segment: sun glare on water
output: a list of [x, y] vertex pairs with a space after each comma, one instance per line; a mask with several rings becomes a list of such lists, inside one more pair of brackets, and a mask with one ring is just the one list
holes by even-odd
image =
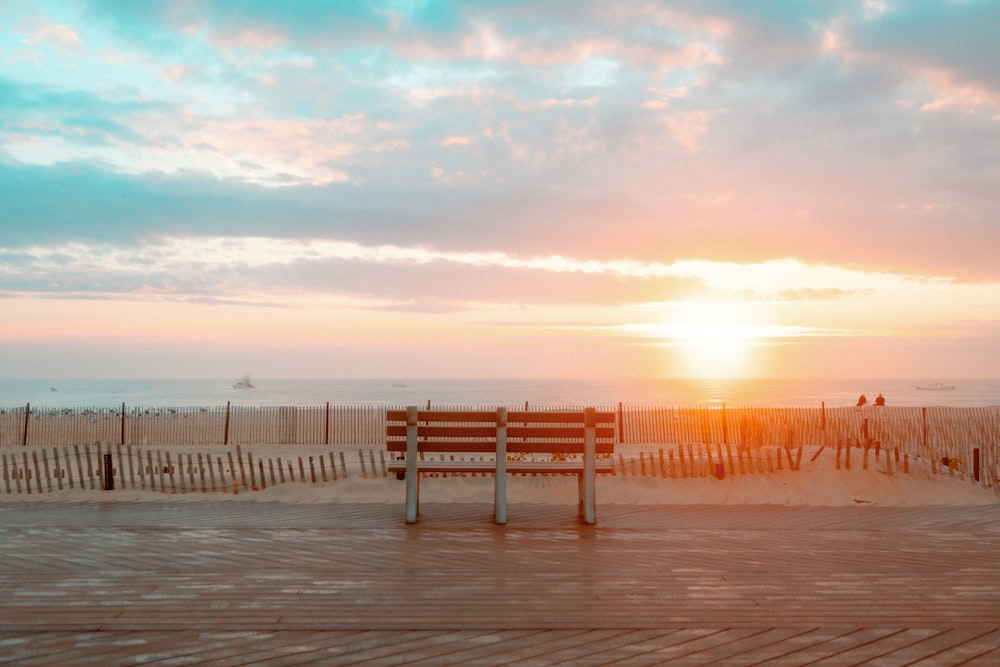
[[751, 377], [758, 374], [764, 361], [764, 350], [769, 340], [798, 334], [790, 328], [761, 323], [751, 304], [731, 301], [677, 302], [665, 304], [667, 313], [662, 321], [643, 324], [629, 325], [627, 329], [641, 337], [653, 339], [670, 352], [668, 363], [674, 366], [672, 374], [695, 378]]

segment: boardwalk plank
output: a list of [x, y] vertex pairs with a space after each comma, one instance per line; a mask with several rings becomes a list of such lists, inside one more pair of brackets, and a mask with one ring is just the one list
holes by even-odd
[[[555, 664], [570, 665], [599, 665], [616, 664], [637, 665], [662, 663], [662, 652], [675, 645], [678, 638], [678, 631], [646, 630], [641, 632], [635, 631], [621, 636], [620, 641], [613, 642], [605, 642], [598, 646], [591, 646], [588, 651], [573, 650], [564, 651], [557, 656], [560, 661]], [[727, 636], [732, 630], [712, 634], [713, 640], [722, 643], [730, 641]]]
[[[960, 664], [966, 667], [994, 667], [1000, 663], [1000, 647], [992, 645], [982, 642], [968, 644], [962, 647], [963, 652], [967, 654], [975, 654], [975, 657], [970, 657], [964, 661], [956, 660], [955, 664]], [[930, 667], [934, 663], [926, 661], [918, 663], [922, 667]]]
[[979, 644], [980, 640], [989, 641], [989, 636], [996, 633], [995, 629], [985, 629], [974, 627], [950, 629], [921, 638], [907, 645], [871, 659], [871, 664], [881, 667], [895, 667], [912, 664], [919, 661], [941, 664], [955, 664], [959, 661], [946, 658], [944, 654], [952, 652], [955, 657]]
[[547, 631], [543, 630], [504, 630], [476, 634], [469, 640], [463, 642], [464, 646], [442, 657], [437, 663], [442, 666], [475, 664], [502, 653], [506, 662], [514, 662], [521, 656], [533, 654], [539, 645], [556, 646], [575, 643], [578, 637], [591, 631], [581, 630]]
[[[743, 636], [731, 638], [730, 640], [712, 647], [701, 650], [687, 657], [692, 663], [704, 664], [721, 665], [738, 658], [740, 664], [747, 664], [747, 655], [780, 655], [788, 650], [789, 643], [811, 631], [798, 628], [766, 628]], [[640, 661], [630, 660], [628, 664], [647, 664]]]
[[852, 646], [844, 646], [839, 642], [820, 647], [823, 652], [830, 652], [828, 656], [819, 659], [815, 665], [851, 665], [871, 662], [901, 648], [910, 646], [930, 637], [940, 635], [943, 630], [905, 628], [893, 631], [865, 629], [852, 635], [851, 639], [858, 643]]
[[278, 503], [169, 501], [150, 503], [0, 503], [0, 650], [0, 661], [12, 654], [17, 664], [55, 662], [126, 664], [135, 656], [179, 664], [244, 661], [400, 664], [416, 661], [439, 664], [515, 659], [538, 664], [653, 664], [672, 656], [716, 664], [798, 664], [811, 659], [838, 665], [850, 660], [970, 660], [984, 665], [1000, 651], [1000, 563], [1000, 508], [758, 507], [601, 507], [601, 526], [582, 526], [560, 506], [511, 505], [507, 527], [493, 526], [489, 504], [428, 506], [419, 526], [405, 527], [394, 505], [336, 505], [286, 506]]

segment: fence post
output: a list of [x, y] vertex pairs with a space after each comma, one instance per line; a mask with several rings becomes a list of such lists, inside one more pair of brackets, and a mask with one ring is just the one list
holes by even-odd
[[30, 402], [26, 404], [25, 413], [25, 418], [22, 439], [22, 446], [27, 446], [30, 409]]
[[723, 444], [728, 444], [728, 428], [727, 421], [726, 406], [724, 402], [722, 405], [722, 439]]
[[228, 445], [229, 439], [230, 413], [230, 401], [227, 401], [224, 425], [224, 445]]
[[623, 406], [621, 400], [618, 405], [618, 444], [624, 444], [624, 436], [623, 413]]
[[121, 408], [121, 415], [120, 438], [120, 444], [123, 445], [125, 444], [126, 427], [126, 419], [125, 414], [126, 406], [123, 401]]
[[923, 406], [922, 411], [922, 439], [924, 451], [925, 456], [929, 454], [927, 450], [928, 446], [927, 423], [927, 408]]
[[113, 458], [111, 453], [105, 453], [103, 456], [103, 487], [105, 491], [114, 490], [113, 465]]
[[330, 404], [327, 400], [325, 410], [325, 427], [324, 444], [329, 446], [329, 437], [330, 415]]

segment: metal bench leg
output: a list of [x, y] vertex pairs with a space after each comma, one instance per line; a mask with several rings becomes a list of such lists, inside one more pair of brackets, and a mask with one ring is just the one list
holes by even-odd
[[495, 523], [501, 525], [506, 524], [506, 484], [507, 478], [506, 469], [507, 447], [507, 412], [506, 408], [497, 408], [497, 429], [495, 471], [495, 497], [494, 501]]
[[418, 515], [419, 499], [419, 483], [420, 473], [406, 474], [406, 523], [411, 524], [415, 523]]
[[418, 452], [417, 447], [417, 423], [418, 409], [414, 406], [407, 406], [407, 442], [406, 463], [407, 467], [406, 476], [406, 515], [405, 519], [407, 524], [414, 524], [417, 520], [419, 505], [419, 492], [420, 474], [417, 469]]
[[584, 486], [584, 495], [583, 499], [584, 509], [584, 519], [587, 524], [595, 524], [596, 522], [595, 482], [594, 475], [583, 474]]
[[581, 501], [584, 506], [584, 519], [587, 524], [596, 524], [595, 495], [596, 457], [596, 412], [594, 408], [586, 408], [584, 414], [585, 423], [584, 444], [584, 467], [581, 476]]
[[506, 523], [506, 473], [498, 470], [495, 474], [495, 524], [502, 525]]

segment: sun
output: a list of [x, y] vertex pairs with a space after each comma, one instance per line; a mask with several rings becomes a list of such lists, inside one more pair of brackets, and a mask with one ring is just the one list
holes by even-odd
[[660, 304], [666, 312], [661, 321], [629, 326], [631, 331], [647, 338], [655, 339], [657, 344], [667, 349], [671, 375], [696, 378], [748, 377], [757, 374], [762, 362], [762, 349], [767, 339], [774, 337], [776, 328], [759, 322], [760, 314], [751, 303], [736, 301], [684, 301]]

